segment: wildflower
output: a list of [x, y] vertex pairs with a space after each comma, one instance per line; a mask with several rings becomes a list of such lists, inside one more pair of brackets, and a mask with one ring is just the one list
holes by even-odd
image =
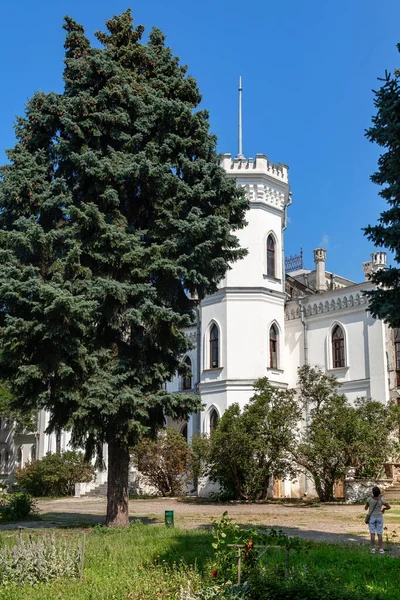
[[217, 570], [215, 569], [213, 570], [212, 571], [212, 575], [213, 577], [217, 577]]

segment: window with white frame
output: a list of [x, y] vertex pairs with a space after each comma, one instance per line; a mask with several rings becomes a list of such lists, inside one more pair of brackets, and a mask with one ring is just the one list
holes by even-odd
[[276, 277], [276, 267], [275, 269], [276, 261], [276, 246], [274, 238], [271, 233], [267, 239], [267, 276], [274, 278]]
[[277, 328], [274, 323], [270, 328], [269, 335], [269, 367], [272, 369], [278, 369], [278, 345], [279, 341], [278, 336], [278, 332]]
[[219, 353], [219, 331], [217, 325], [214, 323], [211, 327], [210, 331], [209, 344], [209, 357], [210, 359], [209, 368], [213, 369], [214, 368], [218, 368], [220, 364]]
[[209, 419], [210, 436], [213, 432], [214, 432], [218, 424], [219, 420], [219, 416], [217, 410], [213, 407], [210, 412]]
[[332, 354], [332, 368], [345, 368], [345, 339], [344, 332], [341, 326], [337, 324], [333, 328], [331, 336]]
[[192, 388], [192, 364], [191, 359], [187, 356], [186, 356], [183, 362], [185, 363], [189, 371], [187, 374], [182, 377], [182, 390], [191, 390]]

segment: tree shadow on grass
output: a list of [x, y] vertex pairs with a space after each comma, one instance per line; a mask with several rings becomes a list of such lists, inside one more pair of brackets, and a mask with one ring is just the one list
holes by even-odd
[[[105, 524], [105, 516], [100, 514], [71, 513], [49, 512], [39, 514], [41, 516], [36, 520], [21, 521], [1, 524], [0, 531], [7, 530], [17, 529], [21, 527], [28, 529], [69, 528], [91, 528], [96, 526]], [[145, 525], [152, 525], [161, 524], [155, 519], [151, 518], [130, 516], [129, 520], [131, 524], [138, 523]]]
[[213, 539], [210, 533], [207, 529], [188, 530], [177, 528], [168, 537], [168, 542], [164, 551], [152, 556], [151, 560], [160, 563], [164, 562], [173, 568], [175, 563], [179, 564], [183, 559], [186, 565], [194, 566], [202, 574], [211, 563], [214, 556], [214, 551], [212, 547]]

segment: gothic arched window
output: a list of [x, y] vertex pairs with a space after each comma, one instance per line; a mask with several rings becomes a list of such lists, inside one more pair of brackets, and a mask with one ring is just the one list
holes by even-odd
[[267, 239], [267, 276], [275, 278], [276, 274], [275, 273], [275, 242], [273, 236], [270, 234]]
[[23, 448], [19, 447], [17, 453], [17, 464], [21, 469], [22, 467], [22, 449]]
[[276, 326], [272, 325], [270, 329], [269, 336], [269, 343], [270, 357], [269, 355], [270, 368], [277, 369], [278, 367], [278, 332]]
[[213, 324], [210, 331], [210, 368], [219, 368], [219, 333], [217, 325]]
[[395, 330], [394, 328], [394, 336], [395, 354], [395, 358], [396, 378], [396, 383], [397, 387], [400, 387], [400, 328], [396, 328]]
[[210, 433], [211, 435], [217, 426], [219, 421], [219, 417], [217, 412], [215, 408], [212, 408], [211, 412], [210, 413]]
[[185, 363], [190, 370], [190, 374], [188, 374], [182, 377], [182, 390], [191, 390], [192, 388], [192, 363], [189, 357], [187, 356], [186, 356], [183, 362]]
[[180, 431], [181, 435], [183, 436], [186, 441], [188, 441], [188, 425], [186, 422], [182, 427]]
[[337, 324], [332, 331], [332, 362], [333, 368], [341, 368], [345, 367], [345, 353], [344, 334], [342, 328]]

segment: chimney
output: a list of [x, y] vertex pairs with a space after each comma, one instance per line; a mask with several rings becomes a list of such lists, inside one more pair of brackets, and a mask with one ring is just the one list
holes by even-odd
[[319, 248], [314, 250], [314, 259], [316, 266], [316, 279], [315, 284], [316, 292], [318, 293], [326, 291], [326, 280], [325, 271], [326, 253], [326, 249]]
[[363, 268], [366, 282], [367, 280], [368, 282], [372, 274], [383, 268], [384, 270], [386, 267], [386, 252], [378, 251], [371, 254], [371, 260], [367, 262], [363, 263]]

